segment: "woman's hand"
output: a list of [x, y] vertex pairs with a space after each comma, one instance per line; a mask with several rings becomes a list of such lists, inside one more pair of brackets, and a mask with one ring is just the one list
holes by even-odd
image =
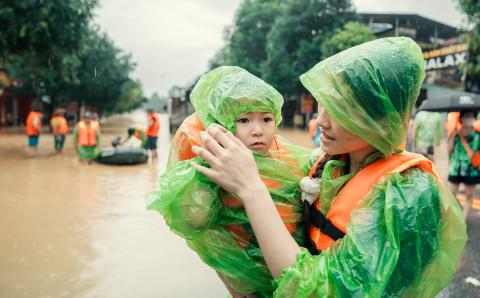
[[282, 270], [295, 263], [296, 255], [301, 250], [288, 231], [277, 210], [265, 185], [260, 178], [252, 152], [238, 139], [221, 126], [211, 125], [202, 137], [203, 147], [192, 147], [193, 151], [209, 163], [210, 169], [193, 163], [193, 167], [207, 176], [227, 191], [237, 195], [242, 201], [252, 227], [269, 269], [275, 277], [281, 274]]
[[254, 192], [265, 187], [260, 178], [252, 152], [237, 138], [223, 127], [214, 124], [209, 126], [206, 132], [202, 133], [202, 137], [203, 147], [194, 146], [192, 150], [209, 164], [210, 168], [204, 167], [192, 162], [193, 167], [211, 179], [227, 191], [236, 195], [243, 201], [251, 198]]

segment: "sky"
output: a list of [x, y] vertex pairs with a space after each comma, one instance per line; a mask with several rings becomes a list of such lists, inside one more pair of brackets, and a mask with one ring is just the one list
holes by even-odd
[[[187, 86], [199, 75], [206, 71], [208, 66], [208, 61], [223, 44], [223, 29], [233, 23], [235, 11], [242, 0], [174, 0], [100, 0], [100, 7], [97, 11], [96, 22], [103, 31], [107, 33], [117, 46], [126, 52], [131, 53], [137, 65], [133, 78], [141, 80], [146, 96], [151, 96], [154, 91], [165, 96], [172, 85]], [[454, 0], [352, 0], [358, 12], [389, 12], [416, 13], [450, 25], [459, 26], [464, 24], [464, 18], [457, 9]]]

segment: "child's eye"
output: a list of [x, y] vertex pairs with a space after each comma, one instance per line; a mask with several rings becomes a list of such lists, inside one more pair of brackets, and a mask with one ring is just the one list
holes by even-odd
[[269, 122], [273, 121], [273, 117], [267, 116], [268, 117], [264, 117], [264, 122], [268, 123]]
[[235, 122], [242, 123], [244, 124], [249, 122], [249, 119], [247, 118], [240, 118]]

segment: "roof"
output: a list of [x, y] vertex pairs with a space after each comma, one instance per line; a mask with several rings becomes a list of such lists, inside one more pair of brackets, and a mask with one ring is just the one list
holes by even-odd
[[374, 23], [381, 23], [394, 25], [391, 29], [386, 28], [386, 31], [379, 33], [384, 33], [388, 31], [393, 31], [397, 21], [400, 27], [416, 29], [416, 35], [415, 39], [419, 41], [430, 42], [432, 37], [436, 37], [442, 39], [448, 39], [457, 37], [461, 33], [459, 29], [455, 27], [417, 14], [403, 13], [370, 13], [366, 12], [359, 14], [362, 21], [368, 24], [372, 19]]

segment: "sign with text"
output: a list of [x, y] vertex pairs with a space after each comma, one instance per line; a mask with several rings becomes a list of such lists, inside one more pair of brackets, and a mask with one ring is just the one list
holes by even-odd
[[425, 70], [430, 71], [447, 68], [457, 67], [467, 61], [468, 49], [468, 44], [456, 44], [445, 47], [429, 51], [423, 53], [426, 65]]

